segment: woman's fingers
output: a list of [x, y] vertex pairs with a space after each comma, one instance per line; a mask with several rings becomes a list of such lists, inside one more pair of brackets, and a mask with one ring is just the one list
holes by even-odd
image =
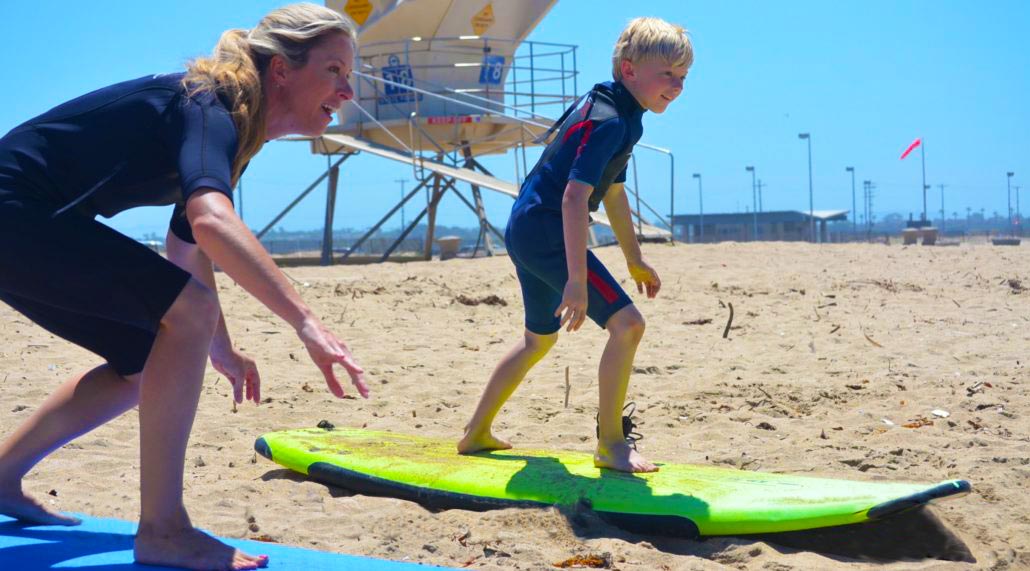
[[352, 383], [363, 398], [368, 398], [369, 394], [368, 388], [364, 380], [364, 370], [360, 367], [349, 353], [345, 353], [339, 357], [338, 361], [350, 375]]
[[332, 394], [338, 398], [342, 398], [345, 396], [345, 392], [335, 375], [333, 368], [333, 364], [331, 361], [324, 364], [319, 364], [319, 367], [325, 378], [326, 384]]
[[255, 367], [251, 370], [251, 374], [248, 377], [248, 385], [253, 400], [256, 404], [260, 404], [261, 400], [260, 391], [261, 381], [258, 369]]
[[235, 403], [242, 403], [243, 399], [244, 380], [242, 377], [238, 377], [234, 375], [229, 375], [228, 377], [233, 388], [233, 395]]

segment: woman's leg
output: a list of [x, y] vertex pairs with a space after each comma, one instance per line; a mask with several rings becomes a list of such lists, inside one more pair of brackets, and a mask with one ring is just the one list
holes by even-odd
[[139, 563], [198, 569], [254, 569], [266, 559], [247, 555], [193, 528], [183, 502], [183, 475], [187, 443], [198, 403], [211, 340], [219, 316], [216, 296], [198, 281], [191, 280], [165, 314], [142, 373], [140, 392], [141, 496], [141, 518], [135, 545], [135, 557]]
[[656, 471], [657, 467], [645, 459], [626, 442], [622, 427], [622, 413], [635, 353], [645, 329], [644, 319], [634, 305], [628, 305], [614, 313], [605, 326], [609, 333], [609, 339], [604, 349], [599, 368], [599, 441], [594, 460], [595, 466], [629, 472], [645, 472]]
[[30, 523], [46, 525], [76, 525], [80, 520], [54, 512], [22, 492], [22, 478], [41, 460], [55, 449], [116, 417], [137, 404], [139, 396], [139, 375], [121, 376], [110, 366], [105, 364], [70, 379], [64, 383], [24, 422], [0, 445], [0, 513]]
[[531, 368], [544, 357], [557, 341], [557, 333], [546, 335], [539, 335], [526, 330], [523, 339], [504, 356], [493, 372], [475, 411], [472, 419], [467, 426], [465, 435], [458, 444], [458, 452], [464, 454], [487, 450], [512, 448], [510, 443], [493, 435], [491, 429], [492, 424], [499, 410], [519, 385]]

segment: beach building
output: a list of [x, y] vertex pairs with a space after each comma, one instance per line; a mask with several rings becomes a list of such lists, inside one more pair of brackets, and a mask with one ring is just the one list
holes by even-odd
[[812, 213], [799, 211], [773, 211], [753, 213], [710, 213], [672, 216], [675, 239], [688, 242], [758, 241], [811, 241], [814, 227], [816, 236], [814, 241], [822, 243], [843, 241], [844, 232], [832, 232], [829, 222], [845, 222], [848, 218], [849, 210], [819, 210]]

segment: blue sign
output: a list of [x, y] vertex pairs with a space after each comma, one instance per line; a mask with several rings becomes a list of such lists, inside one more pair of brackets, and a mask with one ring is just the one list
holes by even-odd
[[422, 95], [401, 86], [407, 86], [414, 87], [414, 78], [410, 65], [402, 65], [397, 55], [389, 55], [388, 65], [382, 68], [383, 79], [401, 85], [385, 84], [385, 97], [380, 98], [380, 103], [402, 103], [422, 100]]
[[479, 84], [494, 85], [500, 85], [502, 81], [505, 63], [505, 56], [484, 55], [479, 80]]

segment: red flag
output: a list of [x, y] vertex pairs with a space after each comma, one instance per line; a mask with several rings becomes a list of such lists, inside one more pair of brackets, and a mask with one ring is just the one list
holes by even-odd
[[921, 144], [921, 140], [922, 139], [918, 138], [907, 147], [907, 148], [901, 155], [899, 160], [905, 159], [910, 153], [912, 151]]

